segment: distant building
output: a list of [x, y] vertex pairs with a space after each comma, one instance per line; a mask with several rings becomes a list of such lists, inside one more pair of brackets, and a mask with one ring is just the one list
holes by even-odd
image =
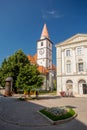
[[56, 54], [57, 70], [57, 92], [58, 94], [62, 91], [73, 93], [73, 95], [80, 94], [87, 94], [87, 34], [76, 34], [76, 35], [68, 39], [63, 42], [57, 44], [56, 47]]
[[45, 23], [41, 34], [41, 37], [40, 38], [37, 42], [37, 52], [34, 56], [28, 55], [28, 59], [29, 59], [31, 64], [36, 64], [39, 71], [44, 77], [45, 78], [43, 88], [47, 90], [50, 89], [52, 89], [53, 85], [52, 82], [53, 84], [53, 80], [55, 76], [56, 70], [56, 68], [54, 64], [53, 66], [52, 59], [52, 44], [53, 44], [50, 39], [46, 25]]

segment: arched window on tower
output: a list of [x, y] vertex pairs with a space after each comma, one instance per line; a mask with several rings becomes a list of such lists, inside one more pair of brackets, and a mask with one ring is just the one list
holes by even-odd
[[43, 46], [43, 42], [41, 42], [41, 46]]

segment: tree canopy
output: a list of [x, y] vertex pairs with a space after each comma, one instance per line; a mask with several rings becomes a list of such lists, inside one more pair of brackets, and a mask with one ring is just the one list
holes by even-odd
[[41, 86], [43, 82], [43, 78], [40, 75], [39, 71], [38, 71], [36, 66], [34, 65], [30, 65], [30, 63], [27, 56], [26, 56], [22, 50], [20, 50], [16, 51], [13, 55], [10, 56], [2, 62], [2, 64], [0, 68], [0, 82], [2, 86], [5, 86], [5, 79], [9, 76], [13, 77], [14, 88], [17, 87], [15, 88], [20, 88], [24, 89], [25, 87], [27, 88], [32, 87], [30, 86], [37, 87], [35, 86], [39, 87]]
[[34, 88], [40, 87], [41, 86], [43, 82], [43, 78], [41, 77], [39, 72], [36, 67], [37, 66], [30, 66], [28, 63], [27, 65], [20, 69], [20, 72], [17, 78], [16, 85], [17, 86], [19, 87], [17, 88], [25, 89], [29, 89], [27, 90]]

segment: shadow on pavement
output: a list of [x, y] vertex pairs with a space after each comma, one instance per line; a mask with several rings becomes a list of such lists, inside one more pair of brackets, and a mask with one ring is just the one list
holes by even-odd
[[41, 100], [42, 99], [57, 99], [62, 97], [58, 96], [52, 96], [48, 95], [50, 96], [40, 96], [37, 98]]
[[[48, 130], [53, 130], [55, 127], [55, 130], [68, 130], [66, 129], [70, 130], [74, 130], [72, 129], [77, 130], [77, 129], [82, 130], [86, 130], [87, 128], [87, 126], [76, 118], [66, 123], [57, 125], [51, 125], [49, 121], [40, 115], [38, 114], [40, 113], [36, 112], [45, 107], [44, 105], [35, 104], [33, 101], [33, 103], [29, 101], [30, 102], [25, 101], [21, 101], [16, 98], [10, 97], [2, 97], [2, 102], [0, 102], [0, 118], [3, 122], [8, 124], [8, 129], [13, 126], [14, 130], [16, 126], [16, 130], [31, 130], [33, 127], [33, 130], [36, 129], [41, 128], [41, 130], [45, 130], [46, 128], [46, 127], [50, 129]], [[2, 125], [0, 123], [0, 130], [6, 130], [7, 129], [6, 125], [7, 124], [3, 125], [3, 129], [2, 129]], [[58, 97], [54, 97], [56, 98], [51, 97], [48, 97], [48, 99], [52, 98], [53, 99], [57, 99], [57, 98], [61, 99]], [[76, 108], [75, 106], [69, 105], [68, 105], [69, 107]], [[44, 99], [43, 101], [45, 101]], [[46, 100], [46, 97], [45, 98]]]

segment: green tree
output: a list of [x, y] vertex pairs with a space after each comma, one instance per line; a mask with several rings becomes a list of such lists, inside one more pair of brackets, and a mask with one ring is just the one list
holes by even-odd
[[17, 51], [12, 55], [10, 56], [6, 59], [3, 60], [5, 61], [3, 61], [1, 66], [0, 69], [0, 82], [2, 86], [5, 86], [5, 80], [8, 76], [12, 76], [14, 81], [14, 87], [15, 89], [17, 77], [20, 71], [20, 68], [24, 67], [27, 63], [28, 64], [30, 65], [30, 63], [27, 57], [23, 52], [22, 50], [19, 50]]
[[42, 78], [38, 70], [37, 71], [37, 67], [35, 65], [31, 66], [29, 64], [25, 64], [27, 65], [20, 69], [20, 72], [17, 78], [16, 85], [17, 86], [19, 87], [17, 88], [23, 89], [29, 92], [30, 92], [31, 89], [38, 89], [40, 86], [41, 88], [41, 86], [43, 82], [43, 76]]
[[13, 77], [13, 87], [15, 91], [17, 87], [17, 89], [25, 89], [30, 90], [31, 88], [36, 89], [41, 86], [43, 82], [43, 78], [40, 75], [39, 71], [38, 71], [36, 66], [34, 65], [30, 65], [30, 63], [27, 57], [23, 52], [22, 50], [20, 50], [16, 51], [13, 55], [10, 56], [2, 62], [2, 64], [0, 68], [0, 82], [2, 86], [5, 86], [5, 79], [9, 76]]

